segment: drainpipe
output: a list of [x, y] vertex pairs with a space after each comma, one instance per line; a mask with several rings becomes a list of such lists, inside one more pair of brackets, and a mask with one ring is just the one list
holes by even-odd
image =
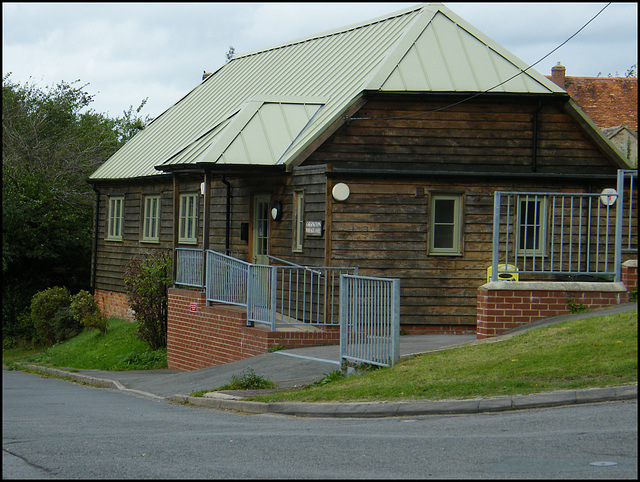
[[95, 296], [97, 262], [98, 250], [98, 237], [99, 217], [99, 213], [100, 191], [96, 187], [95, 182], [92, 185], [93, 190], [96, 194], [95, 211], [94, 234], [93, 259], [92, 267], [91, 290], [91, 294]]
[[533, 119], [533, 143], [532, 166], [532, 172], [537, 172], [537, 154], [538, 132], [538, 119], [539, 113], [542, 107], [542, 102], [540, 99], [537, 110], [534, 112]]
[[226, 179], [224, 173], [221, 178], [222, 183], [226, 185], [227, 189], [226, 198], [226, 223], [225, 246], [225, 254], [230, 256], [230, 226], [231, 204], [231, 185]]
[[202, 286], [206, 286], [206, 262], [207, 256], [206, 252], [209, 246], [209, 230], [210, 208], [210, 175], [209, 171], [205, 169], [203, 183], [203, 203], [204, 207], [203, 220], [203, 230], [202, 253], [202, 261], [203, 265], [202, 270], [202, 281], [201, 279]]

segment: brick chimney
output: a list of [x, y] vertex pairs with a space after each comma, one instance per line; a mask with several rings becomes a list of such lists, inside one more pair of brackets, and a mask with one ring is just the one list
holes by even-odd
[[552, 67], [551, 72], [552, 73], [551, 78], [552, 81], [565, 90], [565, 78], [566, 68], [559, 63], [556, 66]]

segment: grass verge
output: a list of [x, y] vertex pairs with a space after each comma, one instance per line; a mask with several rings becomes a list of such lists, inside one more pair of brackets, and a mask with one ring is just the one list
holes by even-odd
[[637, 311], [572, 321], [533, 330], [497, 342], [471, 345], [414, 357], [389, 368], [380, 368], [364, 374], [341, 379], [319, 386], [312, 386], [302, 390], [280, 392], [251, 398], [262, 402], [289, 401], [322, 402], [343, 401], [381, 401], [459, 399], [529, 394], [549, 391], [613, 386], [637, 383]]
[[151, 351], [146, 343], [137, 338], [137, 324], [118, 319], [112, 318], [109, 322], [107, 333], [103, 335], [98, 331], [85, 331], [73, 338], [45, 349], [35, 350], [3, 349], [3, 364], [11, 368], [17, 363], [30, 363], [61, 368], [84, 369], [94, 369], [112, 371], [153, 369], [167, 368], [166, 350]]

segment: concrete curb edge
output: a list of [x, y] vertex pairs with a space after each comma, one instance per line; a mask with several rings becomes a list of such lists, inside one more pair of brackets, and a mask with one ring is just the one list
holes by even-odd
[[198, 407], [228, 410], [250, 414], [262, 414], [266, 413], [301, 417], [338, 418], [343, 417], [362, 418], [477, 413], [551, 407], [576, 404], [637, 399], [637, 385], [564, 391], [509, 397], [500, 397], [485, 399], [427, 401], [324, 403], [285, 402], [268, 403], [242, 400], [221, 399], [202, 397], [195, 397], [177, 394], [166, 399], [178, 403], [189, 403]]
[[125, 387], [118, 381], [93, 377], [57, 369], [35, 365], [23, 365], [27, 368], [41, 371], [98, 387], [112, 388], [159, 400], [180, 403], [188, 403], [196, 407], [226, 410], [249, 414], [273, 414], [303, 417], [314, 417], [323, 418], [332, 417], [367, 418], [401, 416], [456, 414], [491, 412], [560, 406], [576, 404], [637, 399], [637, 385], [562, 391], [527, 395], [507, 396], [482, 399], [425, 401], [379, 402], [321, 403], [291, 402], [273, 402], [269, 403], [235, 399], [204, 397], [195, 397], [181, 394], [165, 397]]

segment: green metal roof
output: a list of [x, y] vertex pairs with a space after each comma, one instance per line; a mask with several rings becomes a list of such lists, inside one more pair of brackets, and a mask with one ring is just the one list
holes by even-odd
[[496, 86], [491, 92], [550, 94], [565, 94], [564, 90], [531, 68], [522, 74], [527, 65], [441, 4], [422, 4], [376, 19], [235, 57], [210, 76], [146, 127], [94, 172], [90, 180], [134, 178], [157, 175], [176, 166], [209, 163], [231, 165], [268, 165], [289, 164], [317, 137], [367, 91], [396, 92], [484, 92]]

